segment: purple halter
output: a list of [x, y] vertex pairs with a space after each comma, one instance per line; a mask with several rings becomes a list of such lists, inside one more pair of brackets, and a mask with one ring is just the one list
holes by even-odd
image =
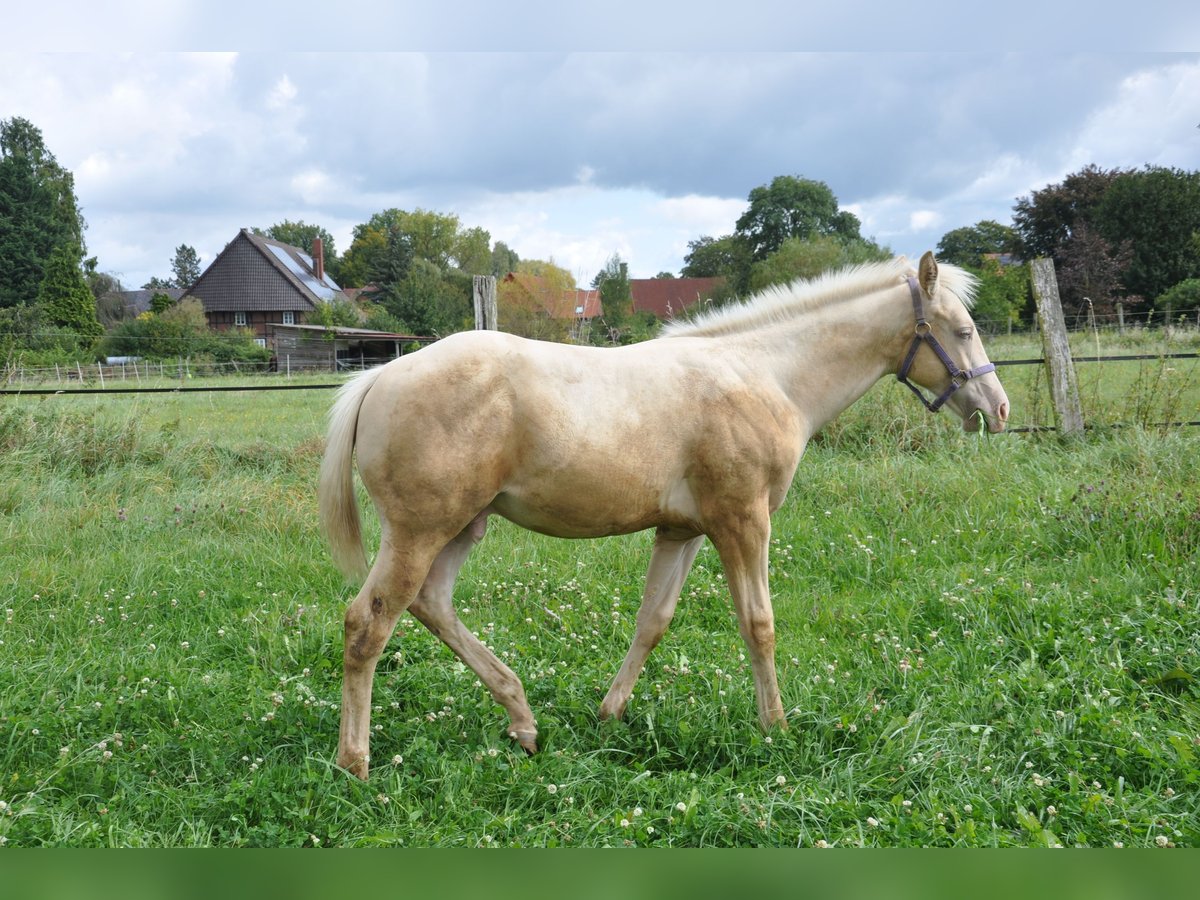
[[[910, 289], [916, 322], [914, 338], [904, 361], [897, 375], [898, 380], [912, 390], [930, 412], [937, 412], [951, 396], [968, 380], [995, 371], [995, 366], [992, 362], [970, 370], [961, 370], [951, 358], [933, 334], [932, 329], [924, 315], [921, 289], [915, 277], [909, 276], [907, 280]], [[917, 385], [907, 379], [918, 350], [923, 343], [928, 344], [944, 365], [951, 378], [951, 383], [942, 394], [933, 401], [929, 401]]]

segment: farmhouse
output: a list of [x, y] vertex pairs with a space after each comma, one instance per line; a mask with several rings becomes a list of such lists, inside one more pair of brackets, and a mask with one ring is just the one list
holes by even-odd
[[249, 328], [262, 346], [270, 346], [272, 325], [298, 325], [310, 320], [319, 303], [346, 299], [346, 295], [324, 270], [323, 248], [320, 239], [314, 240], [312, 256], [297, 248], [242, 229], [200, 276], [186, 293], [201, 300], [210, 329], [221, 331], [237, 328]]

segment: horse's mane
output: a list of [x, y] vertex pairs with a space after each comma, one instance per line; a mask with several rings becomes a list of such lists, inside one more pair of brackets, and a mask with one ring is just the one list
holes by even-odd
[[[851, 266], [815, 277], [769, 287], [740, 302], [736, 302], [702, 313], [695, 318], [676, 320], [664, 325], [661, 337], [692, 337], [729, 335], [790, 321], [800, 314], [819, 309], [842, 300], [893, 287], [917, 272], [904, 256], [899, 256], [890, 260]], [[970, 310], [979, 282], [974, 275], [954, 265], [938, 263], [938, 286], [954, 295]]]

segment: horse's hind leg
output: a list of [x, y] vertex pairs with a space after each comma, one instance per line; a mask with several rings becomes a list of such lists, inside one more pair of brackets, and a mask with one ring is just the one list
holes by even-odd
[[650, 652], [659, 642], [673, 617], [682, 586], [703, 540], [703, 535], [682, 540], [668, 538], [661, 533], [657, 535], [647, 576], [643, 600], [638, 612], [634, 639], [623, 663], [600, 707], [600, 718], [621, 718], [634, 685]]
[[409, 611], [476, 673], [498, 703], [506, 709], [510, 718], [509, 734], [529, 753], [537, 752], [536, 725], [521, 682], [514, 672], [500, 661], [459, 619], [452, 603], [453, 588], [459, 571], [474, 545], [482, 539], [486, 525], [486, 514], [481, 514], [439, 554]]
[[361, 779], [367, 779], [369, 767], [369, 737], [372, 684], [377, 661], [391, 635], [400, 616], [413, 600], [437, 552], [438, 545], [427, 546], [415, 540], [398, 541], [385, 530], [380, 552], [361, 590], [346, 611], [341, 719], [337, 764]]

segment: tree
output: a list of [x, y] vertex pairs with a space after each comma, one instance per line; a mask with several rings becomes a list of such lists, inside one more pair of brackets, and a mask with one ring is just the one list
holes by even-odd
[[497, 286], [497, 304], [500, 330], [510, 333], [541, 340], [567, 341], [572, 321], [552, 316], [549, 311], [559, 303], [564, 293], [576, 289], [574, 276], [551, 261], [533, 260], [520, 260], [515, 274], [532, 276], [532, 279], [501, 280]]
[[50, 258], [58, 248], [68, 247], [77, 253], [76, 266], [83, 255], [85, 225], [76, 199], [72, 174], [61, 166], [46, 147], [40, 130], [25, 118], [0, 119], [0, 261], [0, 308], [35, 303]]
[[1130, 256], [1123, 268], [1121, 280], [1126, 294], [1150, 298], [1157, 297], [1177, 282], [1200, 276], [1200, 257], [1196, 236], [1200, 231], [1200, 172], [1148, 166], [1140, 171], [1124, 173], [1112, 182], [1094, 212], [1095, 227], [1113, 247], [1128, 243]]
[[1012, 227], [1003, 225], [993, 220], [982, 220], [974, 225], [955, 229], [943, 235], [936, 249], [936, 257], [941, 261], [968, 268], [979, 268], [987, 254], [1015, 253], [1020, 242], [1016, 232]]
[[610, 343], [621, 343], [624, 329], [632, 312], [632, 293], [628, 273], [628, 264], [617, 254], [613, 254], [607, 261], [604, 267], [595, 277], [591, 285], [600, 292], [603, 317]]
[[[1064, 310], [1083, 314], [1089, 310], [1106, 314], [1112, 312], [1123, 295], [1121, 278], [1132, 257], [1131, 243], [1127, 240], [1115, 248], [1089, 225], [1081, 222], [1076, 225], [1071, 238], [1060, 251], [1060, 261], [1055, 270]], [[1125, 302], [1135, 302], [1141, 299], [1124, 296]]]
[[767, 185], [754, 188], [748, 196], [749, 206], [736, 223], [736, 235], [747, 243], [753, 262], [764, 260], [790, 238], [805, 239], [823, 235], [852, 239], [860, 238], [860, 222], [853, 214], [839, 209], [837, 199], [826, 183], [794, 176], [777, 176]]
[[160, 278], [158, 276], [154, 276], [141, 286], [143, 290], [162, 291], [176, 287], [174, 283], [171, 279]]
[[150, 311], [156, 314], [164, 313], [174, 305], [174, 301], [169, 294], [162, 292], [157, 292], [152, 295], [149, 305]]
[[301, 249], [306, 253], [310, 253], [315, 239], [320, 239], [327, 264], [336, 256], [336, 249], [333, 237], [326, 229], [318, 225], [306, 223], [302, 220], [297, 221], [285, 220], [270, 226], [264, 231], [254, 228], [255, 233], [263, 235], [273, 240]]
[[198, 255], [194, 248], [186, 244], [182, 244], [176, 248], [172, 264], [174, 286], [187, 291], [199, 278], [201, 273]]
[[1079, 224], [1090, 224], [1108, 188], [1124, 173], [1120, 170], [1103, 170], [1094, 165], [1089, 165], [1078, 172], [1067, 175], [1061, 183], [1050, 185], [1023, 198], [1019, 198], [1014, 208], [1013, 223], [1019, 238], [1021, 257], [1029, 260], [1041, 257], [1051, 258], [1058, 263], [1062, 250]]
[[966, 267], [980, 278], [972, 314], [977, 323], [996, 329], [1017, 321], [1029, 298], [1030, 288], [1029, 268], [1027, 264], [1003, 265], [996, 258], [984, 257], [977, 268]]
[[302, 220], [298, 221], [285, 220], [271, 226], [264, 231], [257, 228], [253, 229], [256, 234], [260, 234], [271, 239], [297, 248], [311, 254], [314, 240], [319, 238], [322, 242], [322, 248], [325, 270], [339, 285], [343, 279], [333, 237], [326, 229], [318, 225], [306, 223]]
[[81, 254], [78, 248], [69, 244], [62, 244], [54, 250], [44, 268], [44, 274], [37, 296], [37, 303], [43, 310], [49, 324], [68, 329], [85, 338], [95, 338], [104, 332], [98, 320], [95, 299], [84, 278], [79, 263]]
[[1162, 310], [1170, 309], [1176, 312], [1200, 308], [1200, 278], [1192, 278], [1180, 282], [1170, 288], [1157, 297], [1154, 302], [1155, 308]]
[[419, 259], [414, 259], [404, 278], [384, 288], [371, 299], [381, 305], [412, 334], [442, 336], [462, 329], [472, 314], [470, 302], [470, 276], [461, 275], [462, 281], [457, 283], [429, 260]]
[[746, 246], [733, 235], [726, 235], [716, 239], [706, 235], [688, 242], [689, 251], [684, 258], [684, 265], [681, 270], [681, 276], [686, 278], [717, 277], [735, 278], [738, 272], [749, 267], [749, 255]]
[[458, 232], [453, 242], [450, 258], [454, 268], [472, 276], [490, 274], [492, 267], [492, 255], [490, 233], [481, 228], [473, 227]]
[[800, 278], [813, 278], [825, 272], [872, 261], [881, 261], [891, 258], [891, 252], [863, 239], [844, 240], [828, 235], [820, 235], [808, 239], [788, 238], [774, 254], [752, 266], [747, 287], [753, 293], [773, 285], [789, 283]]
[[502, 278], [509, 273], [516, 271], [520, 260], [518, 254], [510, 248], [503, 242], [497, 241], [492, 249], [490, 274], [498, 278]]

